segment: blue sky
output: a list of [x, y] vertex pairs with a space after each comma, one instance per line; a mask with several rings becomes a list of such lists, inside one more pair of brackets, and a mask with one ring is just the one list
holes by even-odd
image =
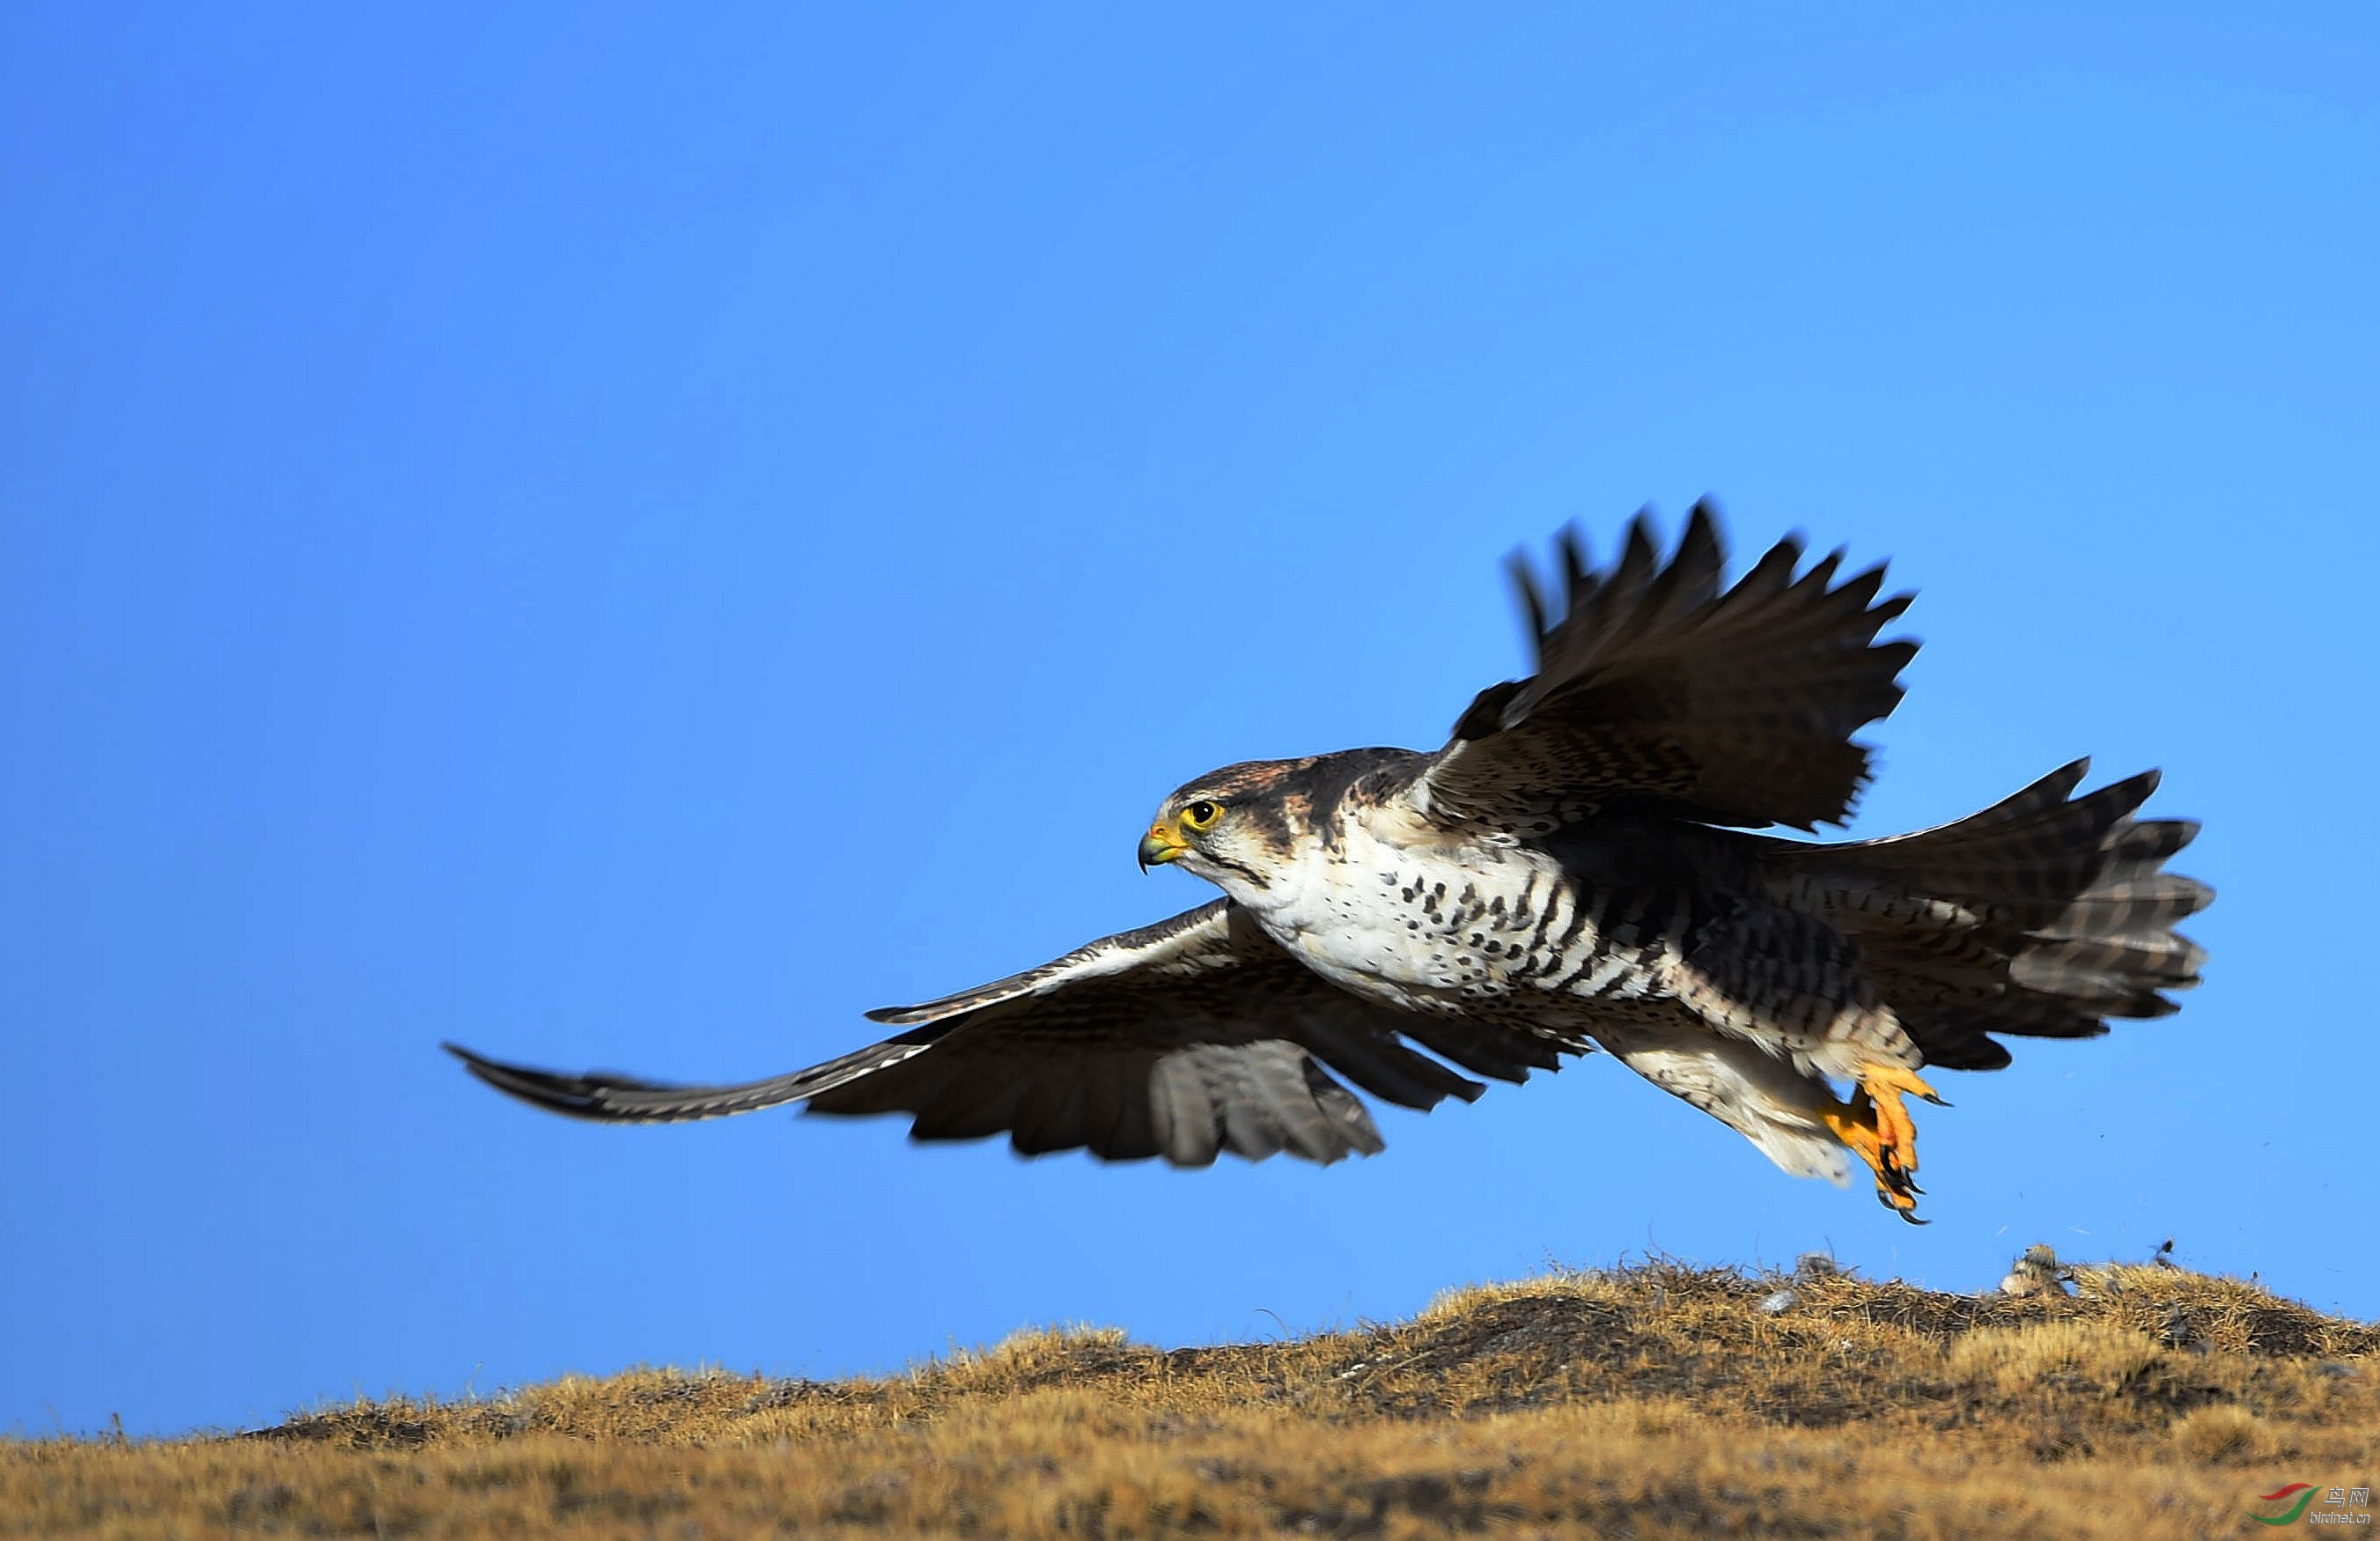
[[[1827, 1246], [1863, 1268], [1973, 1290], [2034, 1240], [2082, 1257], [2179, 1253], [2329, 1307], [2380, 1317], [2372, 1174], [2370, 587], [2380, 234], [2371, 12], [2343, 4], [2249, 17], [2232, 7], [1997, 8], [1988, 18], [1900, 6], [1223, 7], [1177, 15], [1076, 8], [715, 7], [698, 18], [573, 7], [15, 7], [0, 19], [0, 1022], [13, 1088], [0, 1147], [0, 1430], [232, 1426], [352, 1393], [455, 1392], [647, 1362], [818, 1375], [881, 1369], [1033, 1322], [1088, 1318], [1174, 1344], [1402, 1315], [1446, 1285], [1652, 1252], [1754, 1265]], [[1930, 1230], [1903, 1228], [1864, 1193], [1786, 1179], [1736, 1136], [1598, 1059], [1429, 1118], [1383, 1111], [1388, 1153], [1324, 1171], [1282, 1161], [1193, 1173], [906, 1144], [897, 1124], [762, 1116], [691, 1128], [591, 1129], [499, 1100], [435, 1051], [442, 1037], [536, 1062], [720, 1079], [790, 1069], [868, 1040], [859, 1012], [981, 981], [1207, 898], [1192, 879], [1135, 871], [1132, 849], [1160, 795], [1217, 763], [1377, 742], [1434, 746], [1474, 691], [1519, 665], [1499, 561], [1574, 516], [1603, 539], [1648, 500], [1675, 516], [1706, 491], [1726, 500], [1740, 557], [1791, 528], [1893, 564], [1925, 639], [1856, 833], [1942, 821], [2088, 751], [2107, 776], [2163, 765], [2158, 810], [2207, 820], [2182, 868], [2217, 885], [2207, 984], [2179, 1016], [1958, 1076], [1923, 1120]]]

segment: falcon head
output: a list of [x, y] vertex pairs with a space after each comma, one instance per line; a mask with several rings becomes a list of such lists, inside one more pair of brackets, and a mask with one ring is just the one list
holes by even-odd
[[1294, 759], [1247, 762], [1220, 769], [1185, 784], [1166, 798], [1137, 848], [1141, 868], [1172, 864], [1208, 880], [1245, 903], [1285, 881], [1301, 858], [1337, 843], [1351, 802], [1375, 801], [1391, 787], [1411, 780], [1407, 764], [1422, 758], [1406, 750], [1363, 749]]
[[1288, 785], [1295, 771], [1311, 761], [1253, 761], [1223, 768], [1185, 784], [1167, 797], [1137, 847], [1141, 868], [1172, 863], [1234, 893], [1270, 888], [1294, 859], [1296, 844], [1310, 835], [1308, 800]]

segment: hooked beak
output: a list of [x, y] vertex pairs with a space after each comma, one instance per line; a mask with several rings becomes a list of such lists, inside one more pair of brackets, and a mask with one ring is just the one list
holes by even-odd
[[1138, 864], [1145, 873], [1150, 867], [1170, 863], [1179, 858], [1188, 847], [1167, 821], [1160, 820], [1151, 827], [1139, 844], [1137, 852]]

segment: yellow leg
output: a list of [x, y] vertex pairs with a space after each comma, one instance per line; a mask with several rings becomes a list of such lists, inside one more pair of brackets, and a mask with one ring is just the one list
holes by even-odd
[[1921, 1192], [1911, 1176], [1918, 1169], [1915, 1126], [1903, 1100], [1904, 1094], [1915, 1095], [1937, 1105], [1949, 1105], [1914, 1072], [1896, 1064], [1874, 1064], [1862, 1069], [1852, 1098], [1820, 1111], [1827, 1127], [1869, 1168], [1876, 1180], [1879, 1200], [1910, 1223], [1925, 1223], [1913, 1214]]

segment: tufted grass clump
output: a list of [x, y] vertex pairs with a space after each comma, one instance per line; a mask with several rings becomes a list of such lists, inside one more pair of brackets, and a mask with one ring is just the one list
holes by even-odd
[[486, 1537], [526, 1534], [880, 1536], [1419, 1535], [1474, 1530], [1521, 1535], [2122, 1535], [2237, 1533], [2255, 1494], [2292, 1482], [2365, 1484], [2380, 1462], [2380, 1328], [2322, 1315], [2247, 1283], [2161, 1268], [2077, 1267], [2071, 1293], [1960, 1295], [1874, 1280], [1810, 1260], [1789, 1275], [1650, 1263], [1451, 1290], [1408, 1320], [1265, 1343], [1158, 1348], [1102, 1328], [1032, 1329], [881, 1377], [820, 1381], [666, 1368], [566, 1378], [464, 1401], [392, 1398], [324, 1406], [252, 1433], [131, 1443], [56, 1438], [0, 1444], [0, 1534], [101, 1537], [238, 1535]]

